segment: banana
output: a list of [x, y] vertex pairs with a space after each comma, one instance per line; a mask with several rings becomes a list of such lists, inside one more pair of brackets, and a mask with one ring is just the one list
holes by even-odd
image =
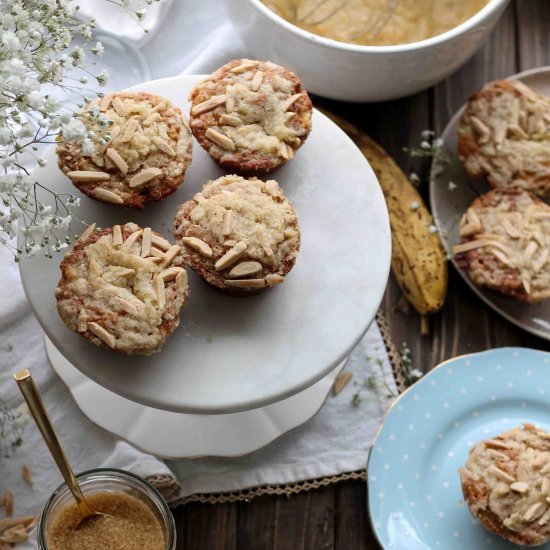
[[[377, 176], [387, 203], [392, 234], [392, 270], [403, 293], [419, 314], [423, 316], [438, 311], [443, 305], [447, 291], [448, 273], [446, 260], [439, 236], [433, 229], [433, 220], [421, 197], [407, 177], [388, 154], [375, 142], [353, 125], [329, 112], [324, 112], [342, 128], [356, 144], [366, 157]], [[423, 334], [426, 328], [423, 324]]]

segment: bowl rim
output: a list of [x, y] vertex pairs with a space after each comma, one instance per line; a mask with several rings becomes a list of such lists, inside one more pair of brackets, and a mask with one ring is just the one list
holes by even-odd
[[304, 39], [330, 49], [335, 49], [352, 52], [371, 53], [395, 53], [412, 51], [431, 47], [452, 39], [468, 31], [477, 25], [499, 8], [508, 4], [509, 0], [489, 0], [487, 4], [472, 16], [460, 24], [443, 33], [420, 41], [402, 44], [380, 46], [362, 45], [347, 43], [324, 37], [305, 30], [289, 22], [269, 8], [260, 0], [245, 0], [266, 17], [276, 24], [297, 35]]

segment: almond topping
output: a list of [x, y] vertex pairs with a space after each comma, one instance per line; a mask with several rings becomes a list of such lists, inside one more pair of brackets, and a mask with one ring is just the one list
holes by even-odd
[[157, 277], [161, 279], [165, 282], [169, 282], [175, 279], [179, 273], [180, 273], [185, 270], [181, 267], [170, 267], [170, 268], [163, 270]]
[[121, 309], [131, 315], [136, 316], [138, 315], [138, 311], [137, 307], [119, 296], [114, 296], [111, 301]]
[[123, 244], [123, 240], [122, 233], [120, 225], [115, 225], [113, 228], [113, 245], [116, 246], [121, 245]]
[[537, 243], [533, 241], [530, 241], [527, 246], [524, 252], [523, 257], [523, 262], [525, 263], [529, 262], [534, 254], [538, 247]]
[[211, 128], [208, 128], [205, 133], [205, 137], [217, 145], [224, 150], [233, 151], [235, 150], [235, 145], [232, 139], [225, 135]]
[[110, 106], [114, 96], [114, 92], [111, 91], [107, 93], [101, 99], [99, 103], [99, 108], [100, 112], [105, 112], [109, 107]]
[[286, 100], [282, 104], [281, 108], [283, 112], [287, 111], [301, 96], [302, 98], [302, 93], [298, 93], [291, 96]]
[[530, 506], [523, 516], [523, 520], [527, 522], [531, 522], [541, 516], [546, 509], [545, 504], [541, 502], [537, 502]]
[[111, 348], [115, 348], [116, 341], [115, 337], [111, 334], [104, 328], [100, 325], [95, 322], [89, 322], [88, 325], [89, 330], [93, 333], [106, 344]]
[[77, 328], [78, 332], [85, 332], [88, 330], [87, 321], [87, 314], [85, 309], [81, 309], [79, 312], [77, 320]]
[[521, 237], [521, 232], [520, 234], [519, 230], [506, 218], [502, 220], [502, 225], [507, 233], [511, 238], [517, 238]]
[[231, 269], [228, 276], [230, 279], [234, 279], [248, 277], [254, 275], [256, 275], [262, 271], [262, 266], [259, 262], [253, 261], [249, 261], [245, 262], [242, 262], [237, 265]]
[[497, 460], [504, 461], [508, 461], [509, 459], [507, 455], [498, 451], [494, 449], [489, 448], [488, 450], [487, 448], [487, 453], [492, 457]]
[[242, 122], [240, 118], [231, 115], [225, 114], [224, 114], [220, 117], [219, 121], [220, 125], [226, 125], [230, 126], [235, 127], [239, 126]]
[[162, 120], [162, 118], [160, 114], [156, 112], [155, 112], [147, 118], [142, 122], [142, 125], [150, 125], [158, 121]]
[[264, 76], [262, 71], [256, 71], [256, 72], [251, 82], [251, 87], [252, 91], [258, 91], [261, 85], [263, 80], [263, 76]]
[[182, 240], [186, 245], [200, 253], [201, 255], [206, 257], [211, 258], [213, 254], [212, 248], [208, 244], [202, 240], [196, 237], [183, 237]]
[[109, 181], [111, 177], [109, 173], [98, 171], [71, 171], [66, 174], [71, 180], [80, 182]]
[[155, 279], [155, 287], [157, 295], [158, 306], [160, 310], [164, 309], [166, 302], [165, 288], [163, 279], [157, 276]]
[[222, 235], [226, 236], [231, 234], [233, 223], [233, 219], [234, 215], [232, 210], [225, 210], [223, 218]]
[[274, 180], [269, 180], [265, 182], [264, 188], [266, 192], [273, 196], [277, 196], [280, 194], [280, 190], [278, 185], [276, 181]]
[[539, 256], [533, 263], [533, 273], [536, 273], [535, 274], [542, 269], [542, 268], [546, 263], [548, 259], [550, 254], [550, 250], [548, 248], [544, 250], [543, 250]]
[[32, 479], [32, 474], [30, 469], [28, 465], [27, 464], [23, 464], [22, 469], [22, 476], [25, 481], [30, 484], [32, 484], [33, 480]]
[[526, 132], [519, 126], [514, 124], [508, 126], [508, 134], [509, 134], [513, 137], [519, 139], [526, 139], [528, 136]]
[[164, 258], [165, 251], [161, 250], [158, 248], [151, 246], [150, 251], [151, 256], [155, 257], [156, 258]]
[[336, 396], [343, 390], [352, 378], [352, 372], [347, 371], [340, 374], [336, 379], [333, 386], [333, 395]]
[[131, 118], [133, 119], [130, 119], [125, 128], [124, 134], [122, 136], [120, 140], [122, 143], [130, 142], [139, 125], [139, 120], [135, 118]]
[[145, 184], [162, 174], [162, 171], [158, 168], [154, 167], [150, 167], [142, 170], [132, 177], [129, 182], [129, 187], [137, 187]]
[[83, 242], [87, 240], [93, 233], [97, 224], [93, 223], [82, 233], [78, 240], [78, 242]]
[[494, 465], [490, 465], [487, 471], [492, 474], [499, 479], [500, 479], [509, 483], [514, 483], [516, 480], [506, 472]]
[[129, 252], [134, 244], [137, 240], [143, 233], [143, 230], [140, 229], [130, 234], [126, 240], [124, 242], [121, 249], [122, 252]]
[[460, 235], [463, 237], [469, 237], [474, 235], [480, 232], [482, 228], [481, 225], [473, 223], [468, 223], [466, 224], [460, 228]]
[[282, 275], [276, 274], [267, 274], [265, 278], [266, 282], [268, 286], [272, 287], [283, 282], [284, 282], [284, 278]]
[[118, 97], [115, 97], [112, 101], [112, 105], [115, 110], [119, 116], [124, 117], [126, 116], [127, 112], [126, 108], [123, 101]]
[[172, 246], [170, 242], [159, 235], [153, 234], [152, 237], [152, 243], [162, 250], [166, 251], [170, 249], [171, 245]]
[[124, 202], [123, 198], [119, 195], [109, 190], [105, 189], [101, 187], [95, 187], [92, 193], [95, 197], [104, 201], [109, 202], [115, 204], [123, 204]]
[[144, 229], [143, 234], [142, 240], [141, 255], [142, 257], [146, 257], [150, 255], [151, 242], [152, 238], [152, 232], [151, 228], [148, 227]]
[[6, 491], [5, 500], [5, 512], [7, 517], [12, 517], [13, 515], [14, 503], [14, 497], [13, 492], [9, 487]]
[[216, 271], [220, 271], [225, 269], [233, 264], [240, 259], [246, 250], [247, 246], [244, 241], [240, 241], [232, 248], [225, 253], [220, 259], [216, 261], [215, 266]]
[[229, 287], [242, 288], [261, 288], [265, 287], [265, 279], [234, 279], [232, 280], [226, 280], [225, 285]]
[[168, 251], [166, 251], [162, 260], [162, 265], [169, 265], [179, 253], [181, 249], [180, 245], [175, 244], [170, 247]]
[[178, 292], [182, 293], [187, 289], [188, 285], [188, 278], [187, 274], [185, 270], [182, 270], [176, 277], [175, 281], [176, 283], [176, 287]]
[[0, 519], [0, 534], [14, 527], [22, 526], [29, 527], [35, 521], [35, 516], [24, 516], [20, 517], [12, 518], [13, 517], [8, 518]]
[[479, 135], [487, 136], [491, 133], [489, 128], [478, 118], [475, 116], [471, 116], [470, 119], [472, 125], [476, 131]]
[[230, 72], [236, 74], [240, 74], [248, 71], [257, 67], [259, 63], [258, 61], [252, 61], [248, 60], [234, 67], [230, 70]]
[[509, 449], [509, 447], [505, 442], [495, 439], [489, 439], [484, 442], [485, 446], [489, 448], [500, 449], [505, 449], [505, 450]]
[[230, 96], [227, 98], [226, 105], [226, 109], [227, 113], [232, 113], [235, 109], [235, 101], [234, 97]]
[[128, 171], [128, 165], [116, 150], [112, 148], [107, 148], [106, 155], [125, 176]]
[[227, 98], [226, 95], [217, 95], [219, 96], [214, 96], [205, 101], [202, 102], [192, 107], [191, 112], [194, 115], [198, 115], [207, 112], [224, 103], [225, 103]]
[[287, 160], [290, 158], [289, 155], [287, 144], [283, 142], [281, 142], [279, 148], [279, 154], [283, 159]]
[[546, 496], [550, 496], [550, 479], [546, 477], [542, 479], [541, 488], [541, 493]]
[[175, 151], [174, 150], [168, 142], [157, 136], [153, 137], [153, 143], [163, 152], [172, 157], [176, 155]]
[[540, 472], [543, 474], [545, 474], [550, 473], [550, 462], [548, 462], [541, 468]]
[[152, 108], [150, 112], [153, 113], [157, 113], [158, 111], [167, 109], [169, 106], [169, 101], [165, 99], [163, 99]]
[[529, 490], [529, 486], [527, 483], [523, 482], [515, 482], [510, 485], [510, 488], [514, 491], [522, 494], [527, 492]]

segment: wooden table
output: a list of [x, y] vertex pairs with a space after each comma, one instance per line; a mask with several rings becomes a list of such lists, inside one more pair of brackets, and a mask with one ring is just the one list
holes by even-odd
[[[379, 549], [367, 520], [366, 485], [361, 481], [349, 481], [290, 497], [263, 496], [248, 502], [218, 505], [189, 504], [176, 510], [175, 515], [178, 531], [178, 549], [222, 550], [301, 549], [322, 550], [327, 549]], [[489, 81], [531, 68], [550, 64], [550, 0], [517, 0], [512, 2], [482, 49], [463, 68], [435, 87], [405, 99], [379, 104], [364, 105], [346, 104], [317, 99], [316, 104], [327, 108], [354, 123], [379, 142], [398, 162], [407, 173], [411, 170], [410, 160], [403, 147], [418, 147], [421, 130], [430, 128], [440, 133], [453, 113], [464, 103], [468, 96]], [[451, 268], [448, 298], [443, 311], [432, 320], [431, 337], [419, 337], [419, 317], [412, 312], [404, 312], [400, 292], [394, 280], [390, 280], [383, 302], [383, 307], [389, 319], [395, 345], [408, 342], [416, 366], [426, 371], [441, 361], [459, 355], [501, 346], [524, 346], [549, 350], [549, 344], [517, 328], [486, 307]], [[426, 164], [420, 174], [426, 176]]]

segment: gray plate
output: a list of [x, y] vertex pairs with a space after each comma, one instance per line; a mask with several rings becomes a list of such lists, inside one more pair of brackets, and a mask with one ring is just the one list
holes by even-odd
[[[50, 260], [39, 256], [22, 260], [20, 265], [24, 287], [38, 320], [52, 342], [71, 364], [97, 383], [131, 400], [164, 410], [208, 414], [228, 413], [261, 407], [288, 397], [312, 385], [333, 370], [357, 344], [374, 318], [385, 288], [390, 265], [391, 243], [388, 217], [384, 198], [376, 178], [364, 157], [345, 133], [320, 112], [314, 112], [312, 134], [293, 160], [273, 174], [297, 209], [302, 233], [301, 250], [295, 267], [282, 285], [253, 297], [239, 299], [220, 294], [190, 272], [190, 304], [182, 313], [181, 325], [169, 339], [161, 351], [151, 357], [129, 356], [94, 346], [81, 336], [68, 330], [57, 314], [54, 291], [60, 276], [59, 265], [61, 254]], [[83, 198], [76, 215], [104, 227], [128, 221], [151, 227], [171, 238], [172, 219], [179, 204], [191, 198], [207, 180], [219, 177], [224, 173], [195, 143], [192, 164], [180, 189], [160, 203], [149, 205], [141, 212], [99, 203], [81, 195], [57, 167], [53, 148], [46, 155], [49, 164], [35, 173], [36, 179], [59, 193], [75, 193]], [[140, 85], [139, 89], [167, 97], [186, 112], [190, 109], [186, 99], [190, 90], [200, 77], [186, 76], [159, 80]], [[82, 232], [82, 226], [75, 223], [74, 232]]]
[[[450, 159], [450, 163], [434, 160], [430, 177], [430, 196], [433, 215], [446, 250], [452, 256], [452, 247], [460, 241], [459, 232], [459, 221], [464, 212], [478, 196], [491, 190], [487, 182], [476, 183], [469, 178], [462, 166], [457, 154], [457, 129], [459, 120], [464, 110], [463, 106], [450, 121], [442, 135]], [[453, 257], [453, 263], [463, 278], [477, 295], [496, 311], [508, 320], [525, 330], [550, 341], [550, 299], [538, 304], [528, 304], [476, 286], [472, 282], [466, 272], [458, 268]], [[550, 96], [550, 67], [544, 67], [513, 75], [509, 79], [517, 79], [541, 93]], [[458, 186], [452, 192], [448, 186], [450, 180]]]

